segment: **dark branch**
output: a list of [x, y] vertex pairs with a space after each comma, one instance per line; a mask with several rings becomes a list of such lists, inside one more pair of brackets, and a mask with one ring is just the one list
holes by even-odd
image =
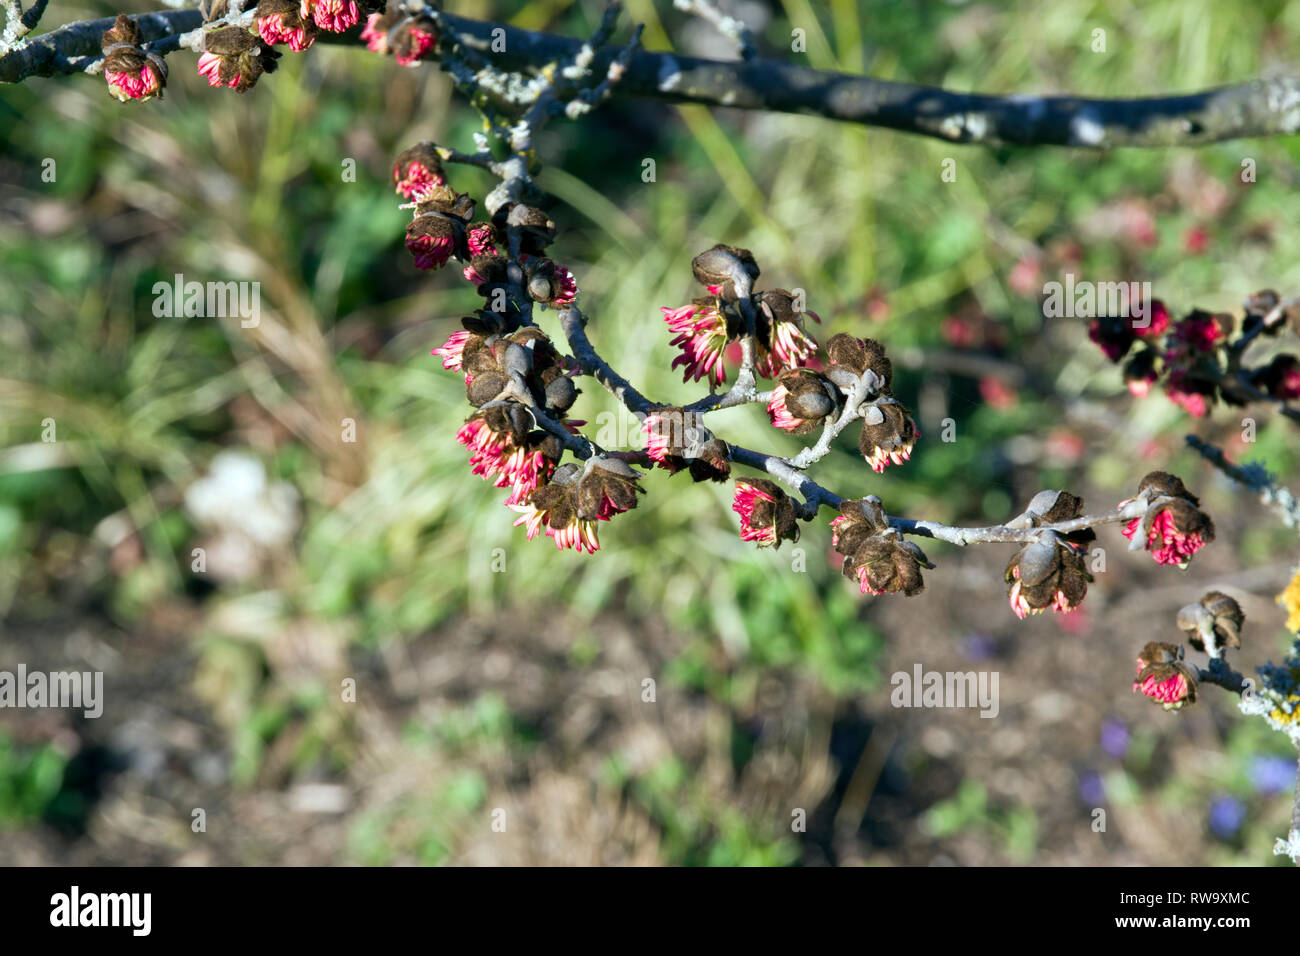
[[[764, 59], [725, 62], [640, 50], [633, 55], [612, 95], [822, 116], [834, 120], [888, 128], [963, 143], [1034, 146], [1053, 145], [1091, 148], [1193, 146], [1230, 139], [1286, 134], [1300, 130], [1300, 78], [1258, 80], [1196, 93], [1128, 99], [1093, 99], [1073, 96], [991, 95], [958, 92], [815, 69], [796, 64]], [[439, 20], [461, 43], [498, 67], [526, 71], [578, 54], [581, 40], [442, 13]], [[99, 60], [99, 35], [112, 24], [108, 19], [73, 23], [25, 42], [0, 59], [0, 82], [15, 82], [31, 77], [83, 72]], [[146, 13], [136, 17], [146, 42], [186, 32], [202, 24], [197, 10]], [[601, 74], [624, 51], [607, 45], [596, 52], [592, 70]], [[492, 52], [492, 31], [505, 29], [505, 53]], [[359, 28], [325, 39], [359, 43]]]

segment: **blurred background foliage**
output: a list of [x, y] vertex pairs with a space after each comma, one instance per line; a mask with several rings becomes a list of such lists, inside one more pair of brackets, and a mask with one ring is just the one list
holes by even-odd
[[[866, 599], [840, 579], [821, 523], [807, 527], [798, 552], [759, 553], [738, 541], [727, 487], [651, 475], [642, 507], [602, 529], [602, 552], [591, 558], [524, 541], [496, 489], [470, 477], [453, 433], [465, 414], [461, 381], [430, 355], [478, 299], [455, 274], [424, 275], [412, 268], [389, 175], [393, 156], [421, 138], [464, 149], [480, 123], [440, 72], [320, 44], [239, 98], [201, 83], [186, 52], [173, 56], [166, 100], [120, 107], [94, 77], [32, 81], [0, 92], [0, 611], [7, 620], [0, 664], [93, 665], [108, 672], [109, 706], [102, 723], [0, 714], [0, 815], [14, 860], [409, 862], [653, 862], [723, 864], [818, 862], [1268, 862], [1267, 845], [1285, 826], [1285, 795], [1258, 784], [1258, 761], [1287, 749], [1235, 720], [1225, 700], [1173, 718], [1129, 699], [1127, 659], [1148, 633], [1093, 625], [1093, 661], [1115, 644], [1096, 695], [1062, 680], [1080, 728], [1069, 746], [1027, 708], [989, 723], [1026, 739], [1016, 760], [1044, 762], [1042, 794], [997, 784], [982, 765], [923, 735], [926, 722], [949, 722], [958, 743], [985, 732], [978, 719], [890, 711], [887, 675], [934, 649], [985, 641], [996, 650], [962, 656], [1045, 685], [1051, 668], [1023, 656], [998, 578], [1005, 554], [932, 545], [929, 595]], [[843, 330], [884, 340], [924, 436], [910, 464], [873, 476], [847, 441], [818, 467], [819, 481], [845, 495], [880, 494], [891, 512], [967, 524], [1004, 521], [1044, 486], [1084, 491], [1099, 508], [1130, 494], [1145, 471], [1169, 467], [1209, 494], [1223, 537], [1210, 568], [1256, 595], [1258, 663], [1285, 645], [1267, 599], [1296, 557], [1295, 541], [1181, 448], [1189, 428], [1292, 477], [1299, 451], [1294, 432], [1259, 409], [1257, 441], [1245, 446], [1234, 409], [1197, 424], [1159, 395], [1135, 403], [1075, 319], [1044, 320], [1037, 300], [1048, 279], [1148, 280], [1173, 309], [1230, 309], [1259, 287], [1300, 288], [1296, 138], [1114, 154], [968, 147], [800, 117], [617, 100], [587, 119], [548, 128], [539, 148], [561, 238], [552, 252], [577, 275], [593, 341], [615, 367], [658, 401], [688, 402], [658, 310], [695, 295], [688, 260], [717, 240], [752, 248], [767, 287], [804, 288], [823, 338]], [[1158, 94], [1294, 71], [1300, 7], [1282, 2], [896, 3], [784, 0], [744, 5], [765, 54], [873, 76], [998, 93]], [[262, 319], [155, 317], [154, 283], [187, 280], [260, 282]], [[572, 35], [588, 34], [602, 10], [598, 2], [451, 0], [454, 11]], [[1084, 804], [1190, 819], [1195, 839], [1176, 849], [1131, 834], [1092, 849]], [[628, 0], [649, 47], [729, 58], [725, 42], [662, 2]], [[790, 454], [799, 447], [750, 407], [714, 416], [728, 440]], [[1146, 587], [1179, 587], [1138, 561], [1093, 589], [1102, 606], [1136, 607]], [[249, 837], [218, 849], [190, 830], [189, 807], [202, 806]], [[574, 413], [600, 427], [635, 428], [590, 381]], [[116, 6], [54, 2], [47, 24], [116, 12]], [[332, 822], [315, 841], [295, 841], [291, 813]], [[452, 184], [481, 198], [489, 184], [478, 170], [454, 168]], [[493, 838], [485, 820], [508, 806], [517, 843]], [[1126, 747], [1105, 749], [1105, 720], [1123, 725]], [[1042, 644], [1081, 639], [1035, 620]], [[792, 28], [806, 31], [807, 54], [788, 53]], [[658, 705], [641, 702], [643, 677], [658, 681]], [[211, 481], [219, 450], [243, 454]], [[356, 681], [357, 706], [339, 702], [342, 680]], [[792, 807], [807, 813], [808, 832], [791, 830]], [[1188, 582], [1171, 607], [1200, 597]], [[950, 417], [958, 440], [937, 440]]]

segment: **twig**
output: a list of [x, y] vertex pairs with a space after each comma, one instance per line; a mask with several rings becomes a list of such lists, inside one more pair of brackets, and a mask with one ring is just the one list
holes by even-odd
[[1273, 476], [1261, 465], [1257, 463], [1238, 465], [1229, 462], [1221, 449], [1194, 435], [1186, 435], [1185, 442], [1226, 476], [1257, 493], [1261, 502], [1275, 510], [1286, 526], [1300, 529], [1300, 501], [1286, 488], [1278, 484]]
[[734, 43], [742, 60], [751, 61], [757, 57], [757, 51], [752, 34], [743, 21], [723, 13], [712, 0], [674, 0], [674, 6], [678, 9], [706, 20], [718, 31]]

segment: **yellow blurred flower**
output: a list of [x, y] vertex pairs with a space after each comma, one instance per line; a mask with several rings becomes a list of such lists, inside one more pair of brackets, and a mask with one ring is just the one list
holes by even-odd
[[1278, 604], [1282, 605], [1288, 611], [1287, 629], [1294, 632], [1300, 633], [1300, 568], [1298, 568], [1296, 574], [1286, 588], [1276, 598]]

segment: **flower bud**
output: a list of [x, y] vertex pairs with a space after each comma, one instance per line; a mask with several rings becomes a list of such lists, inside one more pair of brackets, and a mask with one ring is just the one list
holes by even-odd
[[205, 52], [199, 57], [197, 68], [198, 74], [206, 77], [211, 87], [224, 86], [243, 93], [252, 88], [263, 73], [275, 71], [280, 54], [268, 44], [241, 28], [228, 27], [205, 32], [203, 37]]
[[560, 413], [566, 412], [574, 403], [579, 392], [571, 378], [561, 374], [552, 379], [545, 387], [546, 407]]
[[539, 208], [521, 203], [511, 205], [506, 217], [506, 229], [517, 229], [520, 236], [520, 252], [526, 255], [538, 255], [553, 242], [556, 236], [556, 225], [545, 212]]
[[1141, 693], [1167, 710], [1180, 709], [1186, 704], [1195, 702], [1198, 679], [1196, 671], [1183, 661], [1183, 648], [1179, 645], [1160, 642], [1149, 642], [1144, 646], [1137, 659], [1137, 678], [1133, 685], [1133, 691]]
[[921, 569], [934, 567], [917, 545], [904, 539], [895, 531], [891, 529], [862, 540], [844, 562], [842, 572], [845, 576], [858, 582], [861, 593], [876, 595], [901, 591], [905, 596], [912, 596], [925, 589]]
[[313, 21], [304, 17], [301, 10], [301, 4], [295, 0], [260, 0], [255, 11], [254, 32], [267, 44], [287, 44], [293, 52], [303, 52], [314, 43], [318, 28]]
[[781, 376], [773, 393], [767, 409], [773, 425], [797, 435], [808, 433], [824, 425], [827, 419], [839, 413], [839, 391], [826, 379], [817, 373], [804, 369], [798, 369]]
[[522, 256], [521, 261], [524, 265], [529, 295], [536, 301], [558, 307], [572, 304], [575, 300], [578, 290], [576, 282], [570, 271], [548, 259], [540, 259], [528, 256]]
[[1199, 603], [1186, 606], [1178, 611], [1177, 626], [1188, 634], [1188, 642], [1197, 650], [1214, 658], [1221, 657], [1224, 649], [1240, 647], [1240, 631], [1245, 615], [1237, 601], [1222, 592], [1214, 591], [1205, 594]]
[[409, 200], [421, 201], [435, 186], [446, 186], [447, 180], [436, 145], [431, 142], [420, 142], [408, 148], [398, 155], [393, 166], [392, 179], [397, 192]]
[[1009, 586], [1008, 599], [1013, 612], [1021, 619], [1030, 614], [1040, 613], [1050, 607], [1054, 612], [1067, 613], [1076, 609], [1086, 595], [1087, 585], [1092, 579], [1085, 567], [1082, 549], [1072, 545], [1061, 535], [1048, 530], [1015, 553], [1006, 567], [1004, 577]]
[[741, 540], [755, 542], [761, 547], [773, 546], [778, 548], [783, 540], [797, 541], [800, 535], [794, 503], [778, 485], [765, 479], [748, 478], [737, 481], [732, 509], [741, 517]]
[[162, 96], [168, 73], [166, 65], [161, 56], [151, 52], [146, 53], [140, 46], [141, 34], [137, 24], [125, 15], [119, 14], [112, 27], [101, 34], [101, 47], [104, 53], [104, 73], [110, 94], [122, 102], [132, 99], [143, 101]]
[[710, 293], [731, 301], [737, 300], [738, 295], [734, 281], [737, 276], [747, 276], [750, 283], [759, 277], [760, 270], [752, 254], [749, 250], [718, 244], [692, 260], [692, 270], [695, 278], [709, 289]]
[[422, 270], [438, 269], [446, 265], [455, 251], [459, 233], [457, 223], [443, 214], [419, 215], [406, 226], [406, 247], [413, 254], [415, 267]]
[[892, 399], [881, 399], [864, 407], [863, 424], [859, 439], [859, 450], [874, 472], [880, 473], [890, 464], [898, 465], [909, 459], [914, 445], [920, 435], [906, 408]]
[[637, 494], [644, 494], [645, 490], [637, 484], [641, 475], [619, 459], [605, 458], [592, 458], [589, 463], [585, 473], [574, 488], [575, 512], [579, 518], [586, 521], [607, 520], [615, 514], [625, 512], [637, 506]]
[[[888, 359], [884, 347], [874, 339], [862, 339], [840, 332], [826, 343], [826, 350], [832, 364], [848, 370], [860, 378], [869, 370], [875, 374], [879, 380], [876, 388], [868, 391], [868, 397], [877, 394], [889, 394], [892, 384], [892, 362]], [[846, 392], [845, 384], [832, 373], [830, 377]]]
[[1155, 349], [1144, 347], [1134, 354], [1123, 366], [1123, 376], [1130, 393], [1135, 397], [1144, 398], [1158, 379], [1159, 354]]
[[1273, 397], [1283, 400], [1300, 398], [1300, 362], [1295, 355], [1283, 354], [1274, 357], [1269, 364], [1256, 371], [1253, 377], [1256, 385]]
[[1199, 500], [1188, 491], [1180, 479], [1166, 472], [1152, 472], [1142, 479], [1136, 499], [1146, 500], [1149, 504], [1145, 514], [1128, 522], [1122, 532], [1132, 543], [1131, 548], [1146, 547], [1157, 563], [1186, 567], [1191, 557], [1216, 536], [1213, 521], [1199, 509]]

